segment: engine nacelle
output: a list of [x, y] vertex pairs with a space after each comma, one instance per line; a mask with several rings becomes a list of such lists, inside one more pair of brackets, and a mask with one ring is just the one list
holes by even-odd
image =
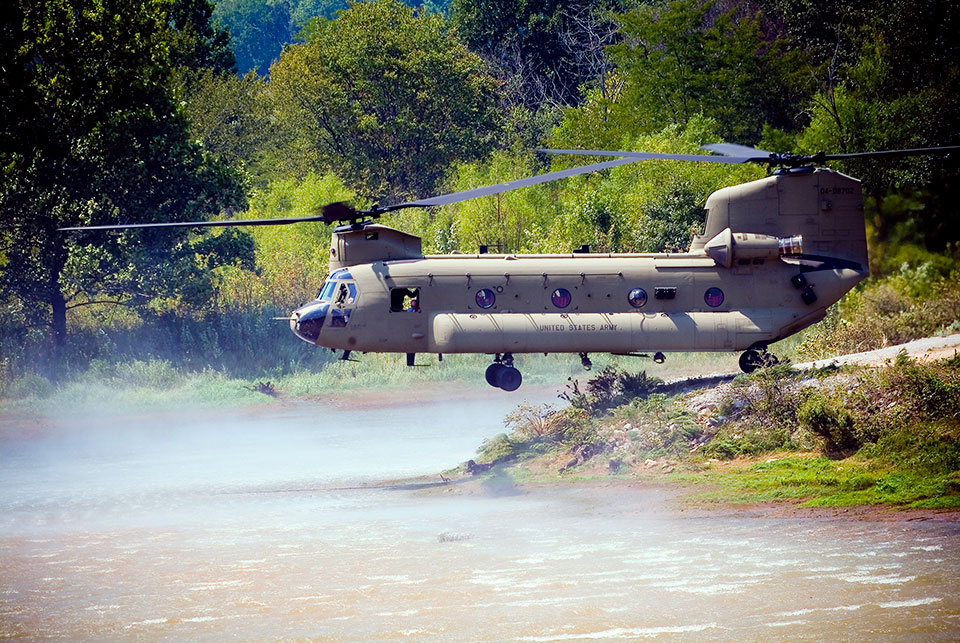
[[760, 264], [772, 259], [776, 259], [782, 256], [794, 256], [802, 254], [802, 236], [796, 236], [780, 238], [775, 236], [749, 233], [733, 233], [730, 228], [726, 228], [705, 244], [703, 250], [709, 256], [719, 265], [728, 268], [737, 265], [745, 265]]

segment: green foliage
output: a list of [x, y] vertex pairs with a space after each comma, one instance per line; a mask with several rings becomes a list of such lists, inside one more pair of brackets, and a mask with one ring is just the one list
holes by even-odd
[[[101, 298], [143, 305], [161, 291], [195, 305], [209, 299], [213, 289], [195, 246], [196, 234], [170, 230], [148, 235], [135, 231], [107, 238], [103, 235], [75, 237], [56, 231], [58, 227], [78, 224], [200, 219], [226, 206], [243, 206], [244, 198], [237, 172], [207, 156], [187, 137], [186, 125], [170, 93], [171, 43], [179, 20], [169, 10], [185, 6], [154, 0], [119, 3], [112, 0], [36, 3], [24, 0], [10, 9], [20, 26], [3, 39], [0, 108], [6, 116], [0, 147], [0, 218], [5, 233], [0, 237], [0, 253], [4, 258], [0, 284], [23, 303], [21, 323], [48, 325], [54, 348], [62, 349], [66, 336], [67, 308]], [[202, 240], [206, 262], [243, 260], [234, 234]], [[53, 363], [47, 363], [51, 373], [59, 373]]]
[[236, 62], [230, 43], [230, 36], [226, 29], [212, 20], [214, 5], [213, 0], [174, 0], [169, 14], [168, 23], [174, 34], [170, 38], [171, 64], [175, 67], [196, 70], [209, 70], [216, 74], [223, 75], [234, 71]]
[[239, 79], [234, 75], [220, 74], [211, 69], [196, 70], [179, 70], [174, 83], [179, 85], [184, 96], [184, 107], [189, 124], [191, 138], [202, 146], [204, 151], [232, 166], [243, 168], [246, 178], [255, 188], [263, 189], [269, 179], [279, 174], [277, 168], [290, 165], [290, 161], [284, 161], [290, 150], [285, 148], [280, 130], [272, 117], [272, 109], [267, 92], [269, 86], [267, 82], [251, 74]]
[[[704, 221], [703, 204], [708, 196], [717, 189], [764, 176], [759, 167], [716, 164], [701, 164], [672, 161], [649, 161], [615, 168], [606, 173], [570, 179], [558, 188], [560, 209], [557, 224], [551, 227], [551, 245], [565, 241], [574, 247], [581, 244], [616, 252], [648, 252], [666, 250], [684, 251], [689, 247], [692, 233], [700, 233]], [[601, 147], [673, 153], [702, 153], [700, 145], [716, 141], [717, 122], [697, 116], [683, 126], [669, 126], [656, 133], [623, 140], [600, 142]], [[563, 123], [554, 131], [549, 146], [559, 148], [594, 148], [598, 141], [590, 140], [591, 132], [579, 126], [580, 119], [597, 107], [588, 102], [581, 108], [567, 110]], [[563, 167], [580, 161], [561, 157], [556, 160], [556, 165]]]
[[[705, 453], [719, 457], [730, 458], [742, 455], [756, 455], [775, 450], [813, 447], [803, 431], [819, 436], [821, 449], [831, 457], [846, 457], [859, 452], [873, 458], [882, 456], [892, 463], [916, 468], [923, 463], [908, 453], [923, 453], [923, 457], [952, 462], [949, 458], [937, 454], [941, 448], [954, 453], [957, 428], [960, 424], [960, 359], [930, 364], [915, 362], [902, 354], [895, 364], [887, 368], [863, 370], [856, 375], [841, 374], [806, 384], [796, 376], [777, 375], [773, 369], [762, 369], [731, 390], [728, 398], [716, 411], [723, 421], [715, 437], [705, 448]], [[901, 452], [907, 460], [895, 461], [889, 456]], [[908, 445], [913, 443], [918, 445], [914, 452]], [[927, 428], [936, 425], [936, 432]]]
[[960, 265], [955, 257], [931, 254], [912, 245], [902, 248], [889, 258], [890, 263], [903, 262], [898, 271], [885, 277], [872, 277], [856, 290], [849, 293], [828, 311], [827, 318], [805, 333], [803, 340], [795, 349], [799, 357], [816, 359], [841, 354], [871, 350], [945, 332], [952, 332], [960, 318]]
[[[243, 270], [224, 271], [221, 293], [235, 307], [254, 308], [266, 305], [289, 309], [315, 296], [328, 271], [331, 226], [314, 223], [309, 225], [251, 227], [250, 231], [255, 247], [257, 270], [255, 275]], [[256, 193], [251, 199], [250, 209], [242, 216], [253, 219], [310, 216], [328, 203], [352, 200], [354, 194], [334, 175], [309, 174], [302, 180], [282, 179], [271, 182], [265, 191]]]
[[829, 398], [818, 392], [814, 392], [807, 396], [797, 411], [797, 420], [804, 426], [825, 439], [827, 452], [834, 454], [848, 455], [854, 452], [861, 445], [854, 431], [854, 422], [850, 412], [838, 402]]
[[571, 414], [558, 411], [551, 405], [532, 406], [524, 402], [505, 417], [505, 426], [511, 430], [512, 436], [520, 441], [531, 442], [544, 440], [556, 442], [560, 441], [573, 424]]
[[791, 105], [798, 99], [804, 61], [802, 52], [788, 47], [784, 40], [768, 41], [763, 37], [758, 16], [736, 14], [736, 10], [717, 15], [712, 1], [676, 0], [666, 4], [644, 4], [618, 17], [624, 41], [610, 48], [611, 57], [623, 79], [624, 93], [611, 108], [611, 120], [632, 122], [641, 132], [650, 133], [667, 125], [684, 123], [699, 113], [718, 120], [722, 138], [753, 144], [759, 140], [764, 123], [779, 127], [793, 125]]
[[48, 397], [53, 393], [55, 389], [53, 385], [48, 379], [36, 374], [28, 374], [8, 382], [3, 381], [3, 397], [11, 399], [36, 398], [44, 398]]
[[305, 43], [288, 47], [271, 69], [271, 85], [278, 116], [293, 140], [300, 142], [315, 170], [336, 170], [349, 185], [365, 196], [389, 200], [432, 194], [451, 163], [478, 158], [490, 151], [498, 131], [500, 115], [495, 106], [500, 92], [480, 59], [468, 51], [447, 30], [442, 16], [415, 12], [395, 0], [355, 3], [334, 20], [316, 19], [304, 30]]
[[[546, 252], [550, 227], [555, 218], [556, 209], [551, 188], [546, 186], [533, 186], [524, 189], [468, 200], [443, 208], [436, 221], [435, 230], [446, 230], [446, 242], [437, 243], [438, 250], [445, 245], [450, 249], [475, 252], [479, 245], [488, 245], [494, 253]], [[537, 174], [532, 153], [516, 153], [494, 152], [486, 161], [458, 165], [447, 184], [449, 191], [463, 191], [492, 184], [507, 182]], [[439, 240], [445, 237], [434, 234], [433, 238]]]
[[562, 0], [514, 0], [500, 1], [478, 0], [453, 0], [450, 4], [451, 21], [458, 34], [471, 50], [496, 63], [507, 78], [508, 99], [512, 105], [522, 105], [535, 112], [551, 105], [571, 105], [579, 102], [581, 87], [597, 82], [609, 68], [602, 48], [618, 38], [609, 12], [622, 10], [633, 3], [628, 0], [592, 0], [588, 2], [573, 2]]
[[704, 447], [704, 453], [715, 457], [730, 458], [742, 455], [754, 455], [779, 449], [795, 449], [809, 442], [801, 431], [797, 430], [797, 410], [805, 399], [806, 392], [796, 385], [800, 375], [788, 364], [782, 364], [775, 367], [760, 369], [750, 375], [738, 376], [727, 398], [720, 403], [716, 412], [723, 420], [713, 440]]
[[[801, 506], [837, 506], [885, 504], [917, 508], [955, 508], [960, 506], [956, 461], [951, 473], [938, 472], [910, 460], [893, 465], [862, 450], [856, 457], [838, 461], [826, 458], [782, 457], [741, 467], [713, 471], [707, 476], [680, 475], [681, 480], [697, 483], [708, 482], [721, 490], [698, 494], [705, 499], [722, 499], [728, 502], [801, 501]], [[955, 437], [938, 440], [934, 448], [950, 450], [955, 458], [958, 444]]]
[[[171, 388], [181, 380], [181, 375], [168, 360], [153, 360], [145, 361], [135, 360], [130, 362], [122, 362], [115, 365], [113, 369], [113, 377], [127, 386], [145, 387], [162, 390]], [[104, 369], [95, 367], [93, 371], [103, 373]]]
[[[252, 72], [260, 76], [268, 75], [271, 64], [279, 57], [285, 46], [298, 40], [298, 34], [303, 27], [315, 18], [333, 19], [340, 12], [348, 8], [349, 0], [217, 0], [213, 18], [228, 28], [240, 76]], [[443, 13], [449, 3], [445, 0], [410, 3], [413, 7], [435, 13]]]
[[503, 432], [493, 437], [484, 440], [478, 450], [478, 456], [482, 462], [491, 462], [514, 455], [518, 446], [512, 438]]
[[559, 396], [568, 401], [571, 407], [581, 410], [591, 416], [597, 417], [609, 409], [631, 401], [635, 398], [646, 398], [662, 381], [654, 377], [648, 377], [645, 372], [632, 375], [613, 366], [608, 366], [587, 381], [583, 391], [580, 390], [579, 381], [571, 379], [566, 391]]
[[[799, 139], [803, 150], [849, 151], [908, 148], [956, 144], [956, 133], [960, 127], [960, 76], [955, 65], [960, 49], [952, 35], [960, 25], [960, 7], [955, 3], [900, 0], [892, 3], [870, 2], [860, 9], [859, 20], [837, 25], [835, 55], [825, 68], [821, 90], [810, 105], [810, 126]], [[907, 240], [920, 241], [936, 251], [957, 238], [955, 220], [957, 199], [960, 194], [960, 172], [954, 159], [930, 156], [905, 159], [853, 160], [840, 166], [863, 181], [866, 217], [878, 243], [897, 243]]]
[[272, 62], [279, 57], [284, 45], [294, 40], [295, 28], [291, 18], [291, 7], [289, 2], [261, 0], [218, 0], [214, 15], [216, 19], [226, 26], [229, 30], [237, 67], [241, 75], [253, 71], [261, 75], [266, 75]]

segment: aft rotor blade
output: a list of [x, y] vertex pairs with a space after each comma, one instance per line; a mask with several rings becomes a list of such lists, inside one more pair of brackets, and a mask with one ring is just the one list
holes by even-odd
[[643, 160], [631, 157], [618, 159], [537, 175], [531, 177], [444, 195], [383, 207], [380, 211], [389, 211], [411, 207], [430, 207], [451, 204], [479, 197], [486, 196], [552, 181], [577, 175], [584, 174], [611, 168]]
[[675, 160], [735, 164], [739, 164], [751, 162], [769, 162], [769, 156], [724, 156], [689, 154], [655, 153], [649, 153], [618, 151], [588, 150], [573, 150], [539, 149], [538, 152], [554, 154], [596, 156], [612, 156], [629, 158], [635, 161], [652, 160]]
[[934, 154], [943, 154], [955, 151], [960, 151], [960, 146], [943, 146], [941, 147], [904, 149], [896, 150], [886, 150], [870, 152], [823, 154], [822, 158], [826, 160], [837, 160], [857, 158], [867, 158], [890, 157], [919, 155]]
[[302, 217], [263, 219], [240, 219], [205, 221], [126, 224], [66, 227], [57, 229], [63, 231], [125, 230], [132, 229], [179, 228], [220, 227], [254, 226], [261, 225], [282, 225], [312, 221], [324, 221], [324, 215], [313, 215]]

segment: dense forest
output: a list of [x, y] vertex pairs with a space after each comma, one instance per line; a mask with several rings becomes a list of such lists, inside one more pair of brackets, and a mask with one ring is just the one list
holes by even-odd
[[[538, 156], [537, 147], [697, 152], [702, 144], [729, 141], [774, 151], [841, 152], [960, 144], [960, 4], [947, 0], [670, 0], [454, 0], [412, 7], [395, 0], [344, 3], [328, 0], [14, 0], [2, 19], [0, 85], [0, 383], [36, 374], [55, 380], [110, 360], [162, 358], [188, 370], [209, 368], [250, 375], [318, 367], [331, 357], [292, 338], [272, 319], [314, 295], [325, 274], [330, 232], [325, 225], [63, 234], [59, 226], [306, 215], [335, 200], [383, 204], [514, 179], [577, 162]], [[718, 188], [763, 176], [760, 168], [657, 161], [641, 163], [427, 211], [403, 210], [384, 221], [423, 237], [425, 252], [468, 251], [482, 244], [509, 252], [566, 252], [585, 244], [604, 251], [684, 250], [702, 222], [702, 202]], [[960, 164], [951, 157], [918, 157], [905, 160], [836, 163], [836, 168], [862, 179], [873, 270], [878, 275], [928, 266], [941, 277], [956, 269]]]

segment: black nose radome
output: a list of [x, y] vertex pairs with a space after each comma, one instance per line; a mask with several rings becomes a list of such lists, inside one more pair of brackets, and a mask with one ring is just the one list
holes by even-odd
[[291, 329], [299, 338], [312, 344], [315, 344], [318, 338], [329, 308], [328, 304], [311, 304], [295, 311], [292, 316], [291, 321]]

